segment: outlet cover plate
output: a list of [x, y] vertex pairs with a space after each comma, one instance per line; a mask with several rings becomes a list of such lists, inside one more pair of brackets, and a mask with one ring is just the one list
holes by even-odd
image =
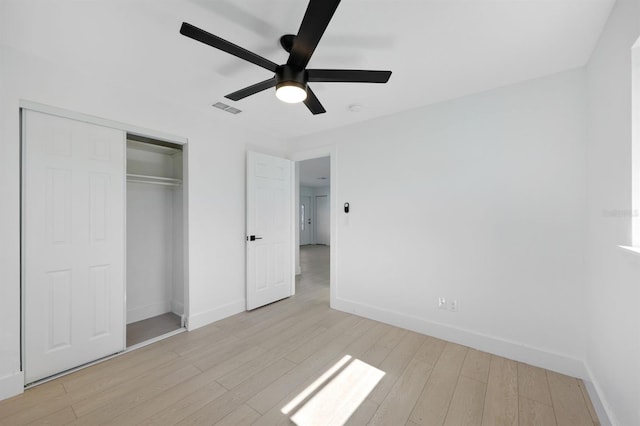
[[447, 308], [447, 303], [445, 298], [443, 297], [439, 297], [438, 300], [438, 308], [444, 310], [448, 309]]

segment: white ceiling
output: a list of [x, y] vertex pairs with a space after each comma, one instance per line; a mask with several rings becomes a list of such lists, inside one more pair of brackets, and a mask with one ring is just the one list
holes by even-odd
[[322, 187], [330, 185], [330, 157], [323, 157], [314, 159], [306, 160], [299, 162], [300, 171], [299, 176], [299, 181], [301, 186], [314, 187]]
[[[311, 84], [328, 113], [313, 117], [303, 105], [289, 105], [278, 101], [271, 89], [237, 102], [225, 99], [224, 95], [272, 76], [268, 71], [180, 35], [180, 24], [185, 21], [255, 52], [277, 63], [285, 63], [287, 55], [279, 46], [279, 35], [296, 32], [308, 3], [300, 0], [66, 0], [0, 0], [11, 17], [4, 25], [3, 43], [33, 55], [79, 67], [95, 73], [98, 78], [107, 78], [180, 105], [209, 111], [213, 118], [223, 114], [225, 118], [284, 139], [325, 130], [582, 66], [587, 62], [615, 0], [343, 0], [308, 66], [318, 68], [388, 69], [394, 72], [388, 84]], [[219, 100], [244, 111], [234, 117], [209, 106]], [[360, 112], [347, 111], [351, 104], [363, 105]]]

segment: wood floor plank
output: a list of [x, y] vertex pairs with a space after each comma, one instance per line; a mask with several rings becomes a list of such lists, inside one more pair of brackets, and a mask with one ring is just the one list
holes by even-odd
[[290, 361], [283, 358], [278, 361], [266, 369], [255, 375], [232, 390], [228, 391], [177, 423], [182, 426], [191, 425], [214, 424], [242, 405], [257, 392], [277, 380], [296, 366]]
[[468, 348], [463, 346], [452, 343], [447, 343], [428, 380], [425, 387], [420, 395], [410, 416], [410, 420], [415, 423], [422, 425], [442, 425], [445, 420], [450, 402], [454, 393], [460, 372], [465, 359]]
[[23, 394], [1, 401], [0, 402], [0, 424], [5, 424], [5, 420], [17, 413], [28, 411], [35, 407], [42, 404], [42, 401], [49, 401], [53, 399], [67, 399], [65, 388], [60, 381], [55, 381], [42, 384], [42, 385], [26, 390]]
[[[77, 416], [81, 417], [92, 411], [98, 409], [124, 394], [126, 394], [142, 387], [149, 386], [161, 378], [173, 373], [183, 366], [179, 361], [174, 360], [159, 367], [125, 382], [120, 386], [111, 388], [93, 395], [89, 395], [85, 398], [74, 400], [72, 404]], [[191, 371], [196, 370], [193, 366], [187, 365]]]
[[260, 416], [260, 414], [247, 405], [245, 403], [239, 407], [226, 416], [221, 420], [214, 425], [218, 426], [250, 425]]
[[179, 357], [173, 352], [164, 352], [156, 353], [150, 351], [139, 359], [134, 359], [130, 367], [125, 364], [120, 364], [120, 368], [116, 365], [110, 369], [103, 371], [99, 371], [95, 374], [90, 371], [84, 372], [82, 376], [73, 378], [69, 381], [62, 381], [70, 398], [74, 401], [86, 400], [93, 395], [122, 386], [126, 387], [128, 383], [135, 382], [146, 374], [174, 361]]
[[268, 351], [261, 347], [248, 344], [239, 344], [227, 350], [212, 354], [208, 357], [202, 358], [194, 363], [197, 367], [203, 371], [215, 370], [218, 378], [238, 368], [263, 356]]
[[[47, 397], [42, 397], [37, 404], [30, 405], [27, 409], [14, 409], [14, 407], [3, 407], [0, 411], [0, 425], [8, 425], [13, 426], [24, 425], [40, 419], [44, 419], [58, 412], [66, 407], [70, 407], [72, 401], [66, 393], [58, 394], [56, 392], [55, 396]], [[18, 397], [14, 400], [19, 401], [22, 399]]]
[[363, 401], [357, 409], [348, 420], [344, 425], [353, 426], [367, 425], [373, 417], [379, 406], [368, 399]]
[[176, 424], [218, 398], [222, 395], [227, 392], [222, 386], [217, 383], [212, 383], [204, 388], [194, 391], [184, 398], [159, 410], [153, 415], [145, 420], [140, 422], [140, 425], [150, 426], [170, 424], [171, 425]]
[[[193, 353], [201, 354], [211, 347], [211, 342], [216, 342], [216, 345], [234, 344], [240, 341], [237, 337], [227, 330], [221, 329], [212, 325], [209, 325], [187, 333], [183, 333], [171, 339], [167, 339], [157, 343], [167, 350], [172, 351], [183, 357]], [[189, 336], [198, 333], [198, 337], [186, 338]]]
[[554, 411], [552, 407], [534, 400], [520, 396], [519, 401], [519, 426], [555, 426], [557, 425]]
[[379, 405], [383, 402], [407, 366], [426, 339], [424, 335], [408, 331], [393, 350], [388, 355], [378, 368], [383, 371], [385, 375], [374, 390], [369, 397], [370, 400]]
[[426, 339], [422, 346], [419, 348], [414, 357], [419, 360], [425, 362], [433, 367], [435, 366], [442, 353], [443, 352], [447, 342], [439, 339], [428, 336], [426, 336]]
[[554, 409], [558, 426], [578, 426], [587, 425], [591, 426], [593, 422], [578, 383], [578, 379], [570, 377], [557, 373], [548, 371], [547, 375]]
[[344, 332], [344, 330], [354, 326], [361, 322], [361, 318], [353, 316], [345, 318], [323, 333], [307, 345], [305, 345], [287, 354], [287, 358], [292, 361], [297, 363], [301, 363], [306, 359], [311, 356], [319, 350], [329, 344]]
[[70, 406], [68, 406], [52, 414], [36, 420], [27, 425], [32, 426], [57, 425], [65, 425], [70, 423], [76, 420], [76, 416], [73, 410]]
[[477, 426], [481, 425], [486, 391], [486, 383], [460, 375], [448, 410], [444, 424], [446, 426]]
[[174, 371], [169, 371], [153, 380], [113, 396], [107, 401], [101, 400], [100, 405], [90, 404], [73, 404], [72, 406], [78, 418], [73, 424], [94, 425], [112, 423], [114, 418], [126, 411], [132, 411], [145, 402], [153, 399], [157, 397], [165, 391], [180, 384], [186, 380], [197, 375], [201, 372], [195, 367], [191, 365], [186, 365], [179, 367], [175, 366]]
[[112, 375], [114, 369], [124, 369], [135, 368], [154, 359], [160, 353], [166, 353], [176, 359], [176, 355], [170, 351], [159, 350], [154, 347], [148, 346], [139, 349], [136, 351], [128, 352], [94, 365], [89, 368], [83, 368], [60, 378], [58, 381], [64, 385], [67, 392], [72, 392], [78, 387], [82, 388], [88, 383]]
[[379, 367], [382, 363], [389, 355], [391, 352], [408, 333], [408, 331], [400, 328], [392, 327], [376, 344], [363, 354], [361, 355], [361, 359], [371, 365]]
[[470, 348], [467, 354], [461, 371], [461, 375], [473, 379], [486, 383], [487, 383], [488, 379], [491, 356], [489, 353]]
[[419, 360], [414, 357], [381, 404], [369, 424], [373, 425], [405, 424], [408, 420], [412, 410], [427, 381], [432, 370], [432, 364]]
[[211, 370], [193, 376], [162, 392], [155, 397], [135, 406], [128, 410], [123, 410], [117, 416], [110, 419], [109, 423], [120, 426], [137, 425], [152, 417], [157, 413], [168, 406], [175, 404], [195, 392], [206, 389], [207, 393], [221, 395], [226, 391], [220, 384], [215, 381], [216, 375], [215, 371]]
[[288, 341], [262, 354], [258, 357], [250, 361], [239, 366], [216, 380], [227, 389], [232, 389], [252, 375], [261, 370], [267, 367], [293, 350], [294, 350], [315, 338], [326, 330], [319, 328], [311, 328], [295, 336]]
[[549, 386], [546, 373], [543, 369], [522, 363], [518, 363], [518, 391], [520, 396], [551, 406], [551, 396], [549, 390]]
[[483, 414], [482, 426], [518, 426], [518, 407], [517, 362], [500, 357], [492, 355]]

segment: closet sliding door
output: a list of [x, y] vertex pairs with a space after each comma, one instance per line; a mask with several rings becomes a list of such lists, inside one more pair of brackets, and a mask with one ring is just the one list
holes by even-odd
[[29, 383], [124, 350], [124, 322], [125, 278], [124, 273], [125, 227], [125, 135], [124, 131], [23, 109], [23, 281], [25, 383]]

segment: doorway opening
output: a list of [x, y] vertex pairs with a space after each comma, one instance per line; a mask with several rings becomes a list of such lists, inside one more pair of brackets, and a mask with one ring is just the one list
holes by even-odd
[[296, 191], [297, 195], [296, 234], [296, 269], [295, 292], [307, 294], [330, 301], [331, 253], [331, 156], [325, 156], [301, 160], [296, 163]]
[[129, 348], [184, 329], [185, 322], [184, 238], [183, 145], [127, 134], [126, 254], [126, 347]]

